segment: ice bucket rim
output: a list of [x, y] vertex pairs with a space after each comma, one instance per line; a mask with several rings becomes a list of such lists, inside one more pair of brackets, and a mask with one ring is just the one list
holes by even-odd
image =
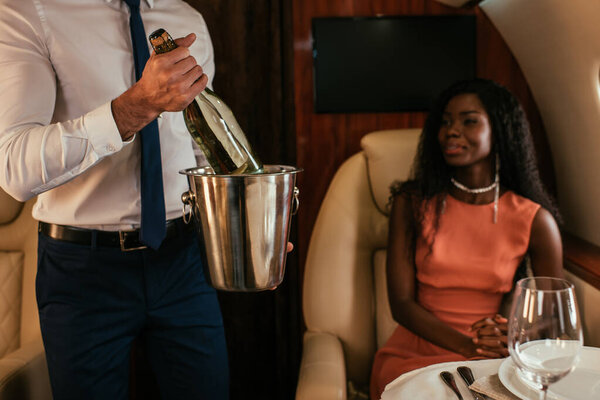
[[184, 169], [179, 171], [180, 174], [190, 176], [207, 176], [219, 178], [242, 178], [249, 177], [270, 176], [274, 176], [292, 174], [296, 174], [303, 171], [303, 169], [294, 166], [284, 165], [264, 165], [265, 172], [258, 174], [215, 174], [209, 166], [201, 167], [197, 167]]

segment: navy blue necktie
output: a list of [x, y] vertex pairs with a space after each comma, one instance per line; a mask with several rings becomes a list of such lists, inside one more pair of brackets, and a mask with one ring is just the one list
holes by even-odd
[[[162, 176], [162, 171], [158, 125], [158, 121], [154, 120], [139, 131], [142, 146], [141, 165], [141, 227], [140, 240], [145, 244], [154, 249], [159, 248], [166, 234], [166, 224], [164, 194]], [[145, 65], [149, 57], [148, 45], [144, 28], [140, 13], [140, 0], [124, 0], [130, 8], [130, 28], [132, 40], [135, 65], [136, 80], [140, 79]]]

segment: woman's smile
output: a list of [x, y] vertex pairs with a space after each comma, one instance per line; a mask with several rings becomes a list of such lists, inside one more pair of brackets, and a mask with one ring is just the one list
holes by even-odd
[[455, 142], [451, 141], [446, 143], [442, 146], [443, 153], [447, 156], [452, 156], [462, 154], [465, 150], [466, 152], [466, 146], [462, 144]]

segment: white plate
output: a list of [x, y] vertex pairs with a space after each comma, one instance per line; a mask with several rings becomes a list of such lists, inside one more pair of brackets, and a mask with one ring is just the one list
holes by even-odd
[[[600, 399], [600, 348], [590, 347], [584, 346], [580, 353], [580, 358], [578, 363], [574, 370], [565, 377], [557, 382], [550, 385], [548, 393], [548, 400], [581, 400]], [[524, 378], [510, 357], [508, 357], [501, 364], [498, 372], [499, 378], [502, 383], [510, 392], [523, 399], [534, 400], [539, 398], [539, 391], [535, 390], [535, 385]]]

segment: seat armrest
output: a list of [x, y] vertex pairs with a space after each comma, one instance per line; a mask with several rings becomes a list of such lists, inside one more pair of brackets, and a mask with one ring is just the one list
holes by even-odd
[[336, 336], [326, 333], [318, 333], [309, 331], [304, 334], [302, 357], [296, 394], [296, 400], [346, 400], [347, 396], [345, 363], [342, 345], [340, 341]]
[[28, 399], [45, 400], [52, 400], [51, 388], [43, 345], [41, 339], [25, 345], [14, 352], [7, 355], [0, 359], [0, 400]]

